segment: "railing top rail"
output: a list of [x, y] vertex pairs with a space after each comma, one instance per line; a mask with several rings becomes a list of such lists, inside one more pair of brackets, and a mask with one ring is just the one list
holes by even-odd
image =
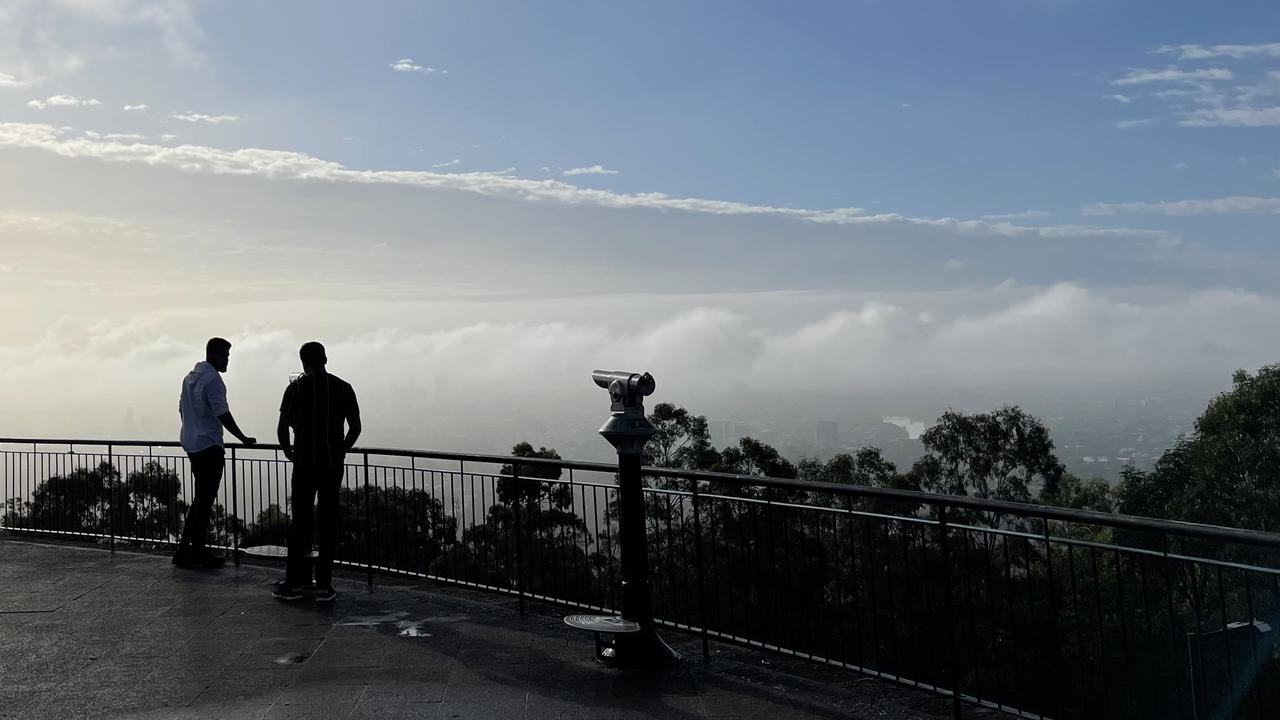
[[[1231, 542], [1280, 549], [1280, 533], [1208, 525], [1172, 520], [1133, 516], [998, 500], [856, 485], [653, 467], [644, 467], [645, 476], [712, 482], [810, 492], [824, 492], [842, 496], [877, 499], [949, 508], [955, 508], [1023, 517], [1160, 533], [1186, 538]], [[355, 447], [350, 454], [359, 454], [533, 467], [548, 467], [593, 472], [616, 473], [616, 464], [557, 459], [531, 458], [487, 454], [366, 447]], [[0, 437], [0, 445], [56, 445], [100, 447], [180, 448], [178, 441], [161, 441]], [[228, 442], [227, 447], [249, 450], [281, 450], [280, 445], [262, 443], [251, 446]]]

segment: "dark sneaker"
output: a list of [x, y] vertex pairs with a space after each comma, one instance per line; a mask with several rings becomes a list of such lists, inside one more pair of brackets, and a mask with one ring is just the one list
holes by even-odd
[[215, 569], [223, 567], [225, 565], [226, 561], [225, 557], [213, 554], [205, 554], [199, 561], [199, 566], [208, 569]]
[[316, 602], [331, 602], [336, 598], [337, 592], [331, 587], [321, 587], [316, 590], [314, 598]]
[[283, 584], [276, 587], [271, 594], [278, 599], [288, 601], [295, 601], [303, 598], [304, 594], [302, 588], [286, 584]]
[[203, 567], [201, 562], [195, 557], [191, 553], [180, 550], [172, 556], [172, 563], [176, 566], [185, 569], [197, 569]]

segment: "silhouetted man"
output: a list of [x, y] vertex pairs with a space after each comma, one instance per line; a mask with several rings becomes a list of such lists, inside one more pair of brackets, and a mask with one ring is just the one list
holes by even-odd
[[256, 438], [247, 436], [238, 428], [228, 406], [226, 387], [220, 375], [227, 370], [231, 345], [227, 340], [215, 337], [207, 341], [205, 361], [197, 363], [183, 380], [179, 406], [181, 421], [181, 445], [188, 454], [195, 485], [194, 497], [185, 521], [179, 546], [173, 558], [173, 564], [186, 568], [215, 568], [224, 565], [225, 559], [208, 551], [206, 545], [210, 515], [220, 485], [225, 459], [223, 428], [248, 445], [256, 444]]
[[[319, 342], [308, 342], [299, 349], [304, 374], [290, 383], [283, 396], [277, 431], [279, 443], [294, 466], [292, 480], [292, 516], [289, 534], [286, 578], [272, 593], [283, 600], [298, 600], [311, 583], [312, 569], [309, 559], [313, 539], [318, 535], [318, 556], [314, 565], [315, 599], [322, 602], [332, 601], [336, 594], [332, 587], [332, 569], [338, 530], [338, 497], [344, 474], [345, 455], [353, 447], [361, 432], [361, 423], [357, 399], [352, 386], [326, 371], [327, 359], [324, 348]], [[290, 427], [294, 432], [290, 442]]]

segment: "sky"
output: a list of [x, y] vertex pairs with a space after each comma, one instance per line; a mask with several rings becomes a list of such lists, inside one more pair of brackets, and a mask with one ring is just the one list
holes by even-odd
[[[498, 450], [532, 418], [596, 417], [605, 407], [588, 374], [597, 365], [654, 372], [662, 399], [714, 414], [744, 391], [903, 399], [913, 413], [1014, 401], [1046, 388], [1137, 396], [1174, 385], [1210, 395], [1228, 385], [1231, 371], [1280, 361], [1280, 253], [1275, 246], [1280, 200], [1280, 6], [1266, 2], [1048, 0], [629, 3], [217, 3], [188, 0], [0, 0], [0, 303], [7, 309], [0, 346], [1, 435], [175, 437], [177, 384], [211, 334], [232, 340], [231, 401], [242, 425], [266, 438], [300, 342], [316, 338], [330, 346], [331, 368], [363, 391], [370, 437], [389, 443]], [[493, 439], [443, 433], [450, 427], [507, 427]]]

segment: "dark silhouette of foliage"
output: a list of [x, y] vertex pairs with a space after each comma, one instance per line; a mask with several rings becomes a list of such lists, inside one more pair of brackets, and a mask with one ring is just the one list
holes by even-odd
[[1053, 452], [1054, 446], [1047, 429], [1038, 419], [1029, 415], [1016, 406], [1005, 406], [993, 412], [969, 415], [948, 410], [920, 438], [928, 453], [918, 461], [913, 469], [925, 489], [948, 494], [1030, 503], [1034, 489], [1053, 493], [1065, 470]]
[[394, 486], [382, 487], [371, 485], [366, 487], [340, 488], [338, 497], [339, 533], [337, 560], [423, 572], [442, 554], [455, 544], [457, 536], [457, 518], [446, 512], [441, 501], [423, 489]]
[[[464, 529], [460, 543], [434, 562], [433, 572], [509, 589], [523, 589], [535, 593], [563, 593], [570, 600], [586, 600], [592, 595], [594, 573], [605, 560], [589, 550], [592, 540], [586, 521], [575, 512], [576, 497], [572, 486], [561, 479], [564, 471], [559, 466], [531, 465], [502, 465], [496, 483], [497, 501], [486, 510], [484, 522]], [[511, 456], [521, 458], [561, 459], [556, 450], [543, 447], [536, 450], [526, 441], [513, 446]]]
[[278, 504], [273, 503], [258, 513], [254, 521], [248, 525], [240, 544], [246, 547], [265, 545], [275, 545], [282, 546], [287, 545], [290, 517]]
[[645, 464], [657, 467], [690, 470], [709, 470], [721, 463], [721, 455], [711, 444], [706, 416], [694, 415], [684, 408], [668, 403], [656, 404], [648, 417], [658, 431], [645, 447]]

